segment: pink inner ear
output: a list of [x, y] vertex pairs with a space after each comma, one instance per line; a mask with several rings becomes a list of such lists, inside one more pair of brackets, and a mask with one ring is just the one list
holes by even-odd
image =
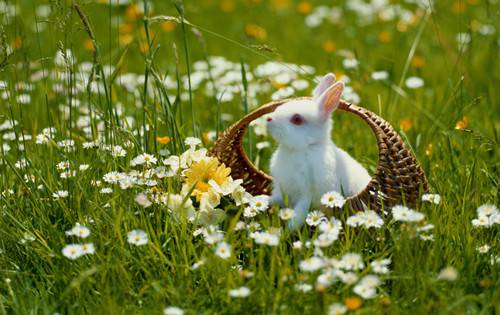
[[335, 82], [335, 75], [331, 73], [328, 73], [328, 74], [324, 76], [318, 86], [314, 89], [313, 93], [313, 97], [315, 98], [319, 98], [325, 90]]
[[334, 111], [338, 106], [340, 102], [340, 97], [343, 91], [344, 87], [344, 86], [343, 82], [337, 82], [325, 91], [321, 97], [319, 102], [321, 108], [324, 112], [328, 114]]

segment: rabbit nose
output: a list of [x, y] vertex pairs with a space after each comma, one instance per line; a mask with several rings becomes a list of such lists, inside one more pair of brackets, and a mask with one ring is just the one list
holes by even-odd
[[267, 122], [271, 122], [273, 119], [270, 117], [268, 117], [267, 120]]

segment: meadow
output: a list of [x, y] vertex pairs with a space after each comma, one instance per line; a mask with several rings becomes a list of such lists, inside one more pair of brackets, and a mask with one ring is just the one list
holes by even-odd
[[[495, 314], [500, 313], [500, 210], [499, 132], [500, 128], [500, 2], [496, 0], [354, 0], [344, 1], [298, 0], [137, 0], [15, 0], [0, 1], [0, 314]], [[376, 211], [355, 212], [347, 207], [330, 218], [313, 208], [300, 231], [286, 229], [293, 210], [270, 204], [268, 196], [251, 196], [225, 166], [208, 154], [219, 134], [250, 111], [272, 100], [309, 95], [320, 78], [329, 71], [346, 84], [343, 99], [371, 110], [390, 122], [414, 153], [425, 172], [431, 189], [414, 208], [403, 204]], [[334, 111], [333, 140], [373, 173], [377, 164], [377, 144], [368, 126], [352, 115]], [[254, 165], [266, 171], [275, 145], [262, 118], [252, 123], [243, 146]]]

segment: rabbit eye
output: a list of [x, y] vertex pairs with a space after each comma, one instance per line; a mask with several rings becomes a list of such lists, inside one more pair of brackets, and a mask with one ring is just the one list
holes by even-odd
[[297, 125], [301, 125], [305, 122], [304, 118], [300, 115], [299, 114], [295, 114], [290, 118], [290, 122], [293, 124]]

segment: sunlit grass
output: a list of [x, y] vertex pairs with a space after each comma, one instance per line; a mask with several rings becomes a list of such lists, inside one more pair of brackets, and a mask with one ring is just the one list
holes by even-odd
[[[327, 313], [334, 302], [357, 313], [372, 314], [492, 314], [499, 311], [498, 223], [488, 228], [474, 226], [478, 207], [485, 204], [499, 205], [498, 136], [500, 110], [497, 88], [499, 81], [498, 4], [493, 1], [435, 1], [430, 11], [428, 1], [394, 1], [368, 14], [347, 1], [325, 15], [319, 5], [333, 5], [327, 1], [155, 1], [120, 5], [116, 0], [73, 3], [22, 1], [0, 1], [0, 175], [1, 179], [0, 240], [0, 314], [131, 313], [162, 314], [167, 306], [176, 306], [188, 313], [309, 314]], [[181, 171], [191, 168], [191, 174], [202, 174], [189, 163], [180, 167], [172, 155], [193, 159], [204, 155], [203, 148], [210, 148], [218, 134], [250, 110], [275, 98], [309, 95], [319, 76], [331, 71], [346, 82], [349, 89], [343, 96], [381, 115], [393, 125], [414, 152], [425, 171], [433, 192], [442, 196], [439, 204], [424, 201], [418, 209], [425, 217], [417, 223], [395, 221], [388, 208], [381, 228], [356, 228], [347, 224], [350, 213], [335, 216], [343, 226], [333, 244], [319, 249], [313, 245], [321, 233], [318, 228], [304, 227], [299, 233], [288, 231], [275, 206], [251, 218], [246, 216], [241, 191], [224, 194], [214, 213], [201, 197], [213, 178], [221, 185], [228, 184], [222, 167], [197, 181], [188, 181]], [[308, 273], [303, 266], [314, 269], [316, 256], [340, 259], [347, 253], [360, 253], [364, 267], [353, 272], [360, 279], [375, 272], [371, 262], [390, 258], [389, 273], [381, 273], [374, 298], [363, 298], [342, 274], [327, 286], [317, 281], [324, 268]], [[354, 117], [334, 112], [333, 140], [373, 172], [377, 161], [377, 147], [369, 128]], [[245, 141], [246, 149], [255, 164], [266, 171], [275, 144], [257, 121]], [[91, 244], [96, 252], [83, 254], [62, 251], [68, 244]], [[115, 171], [134, 178], [134, 182], [106, 182], [105, 175]], [[66, 234], [79, 222], [91, 232], [86, 238]], [[217, 224], [222, 233], [198, 230], [208, 222]], [[418, 230], [429, 223], [435, 227], [427, 232]], [[189, 219], [193, 212], [203, 218]]]

